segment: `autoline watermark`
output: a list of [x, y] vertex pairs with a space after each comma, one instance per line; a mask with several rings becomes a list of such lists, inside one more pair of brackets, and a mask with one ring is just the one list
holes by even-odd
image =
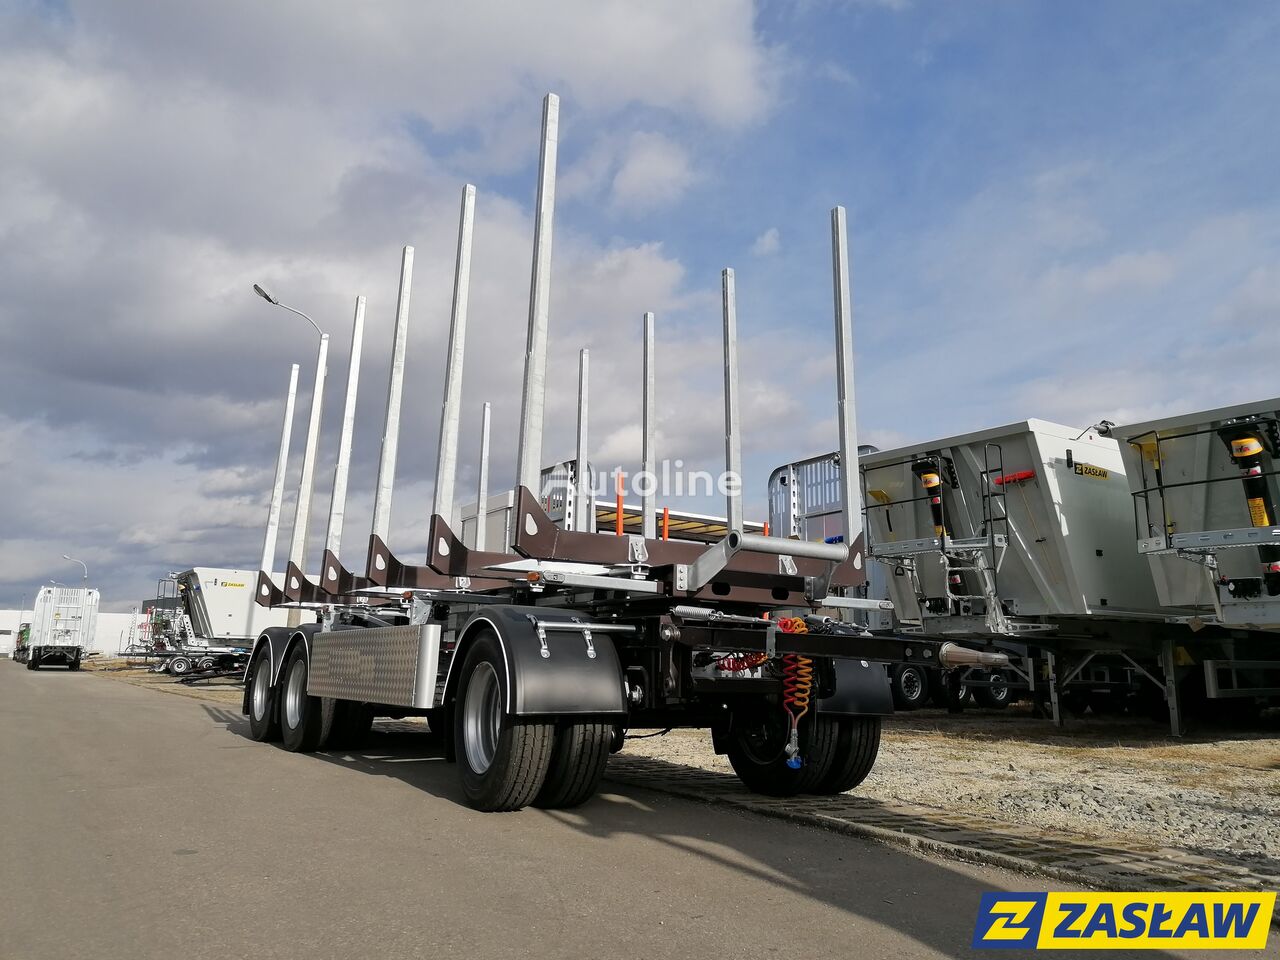
[[[691, 496], [738, 496], [742, 491], [741, 475], [727, 470], [714, 475], [711, 471], [686, 469], [682, 459], [662, 461], [658, 470], [629, 472], [619, 467], [604, 471], [590, 470], [587, 476], [591, 494], [598, 500], [615, 497], [620, 488], [624, 496], [669, 498]], [[568, 472], [555, 471], [544, 479], [544, 494], [563, 489], [571, 478]]]

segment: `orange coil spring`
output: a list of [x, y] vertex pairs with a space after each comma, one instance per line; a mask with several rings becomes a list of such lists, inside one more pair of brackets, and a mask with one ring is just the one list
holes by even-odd
[[796, 654], [788, 654], [783, 656], [783, 707], [795, 723], [808, 712], [814, 672], [812, 659]]
[[728, 655], [721, 657], [716, 660], [717, 669], [728, 672], [735, 672], [753, 669], [765, 663], [768, 659], [768, 655], [763, 652], [751, 652], [735, 655]]
[[777, 621], [778, 629], [785, 633], [790, 633], [803, 634], [808, 633], [808, 627], [806, 621], [800, 617], [787, 618], [783, 617]]

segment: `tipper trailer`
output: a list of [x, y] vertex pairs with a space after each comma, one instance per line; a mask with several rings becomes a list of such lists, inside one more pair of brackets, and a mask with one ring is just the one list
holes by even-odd
[[99, 603], [99, 592], [93, 589], [58, 586], [47, 586], [40, 589], [35, 600], [32, 620], [26, 642], [15, 655], [15, 659], [26, 663], [28, 670], [38, 670], [43, 666], [62, 665], [71, 670], [79, 670], [85, 653], [94, 635]]
[[[1268, 567], [1270, 528], [1247, 526], [1274, 516], [1273, 440], [1253, 437], [1274, 429], [1274, 402], [1120, 428], [1106, 422], [1083, 430], [1036, 419], [860, 457], [868, 557], [885, 571], [881, 593], [893, 602], [892, 632], [953, 640], [1010, 654], [1015, 683], [1031, 688], [1061, 718], [1060, 709], [1105, 711], [1135, 699], [1152, 716], [1167, 714], [1174, 732], [1207, 701], [1237, 698], [1228, 714], [1240, 714], [1258, 697], [1277, 693], [1272, 671], [1275, 645], [1260, 631], [1224, 627], [1261, 627], [1278, 603], [1266, 594]], [[829, 481], [837, 453], [781, 467], [771, 478], [771, 521], [783, 534], [828, 535], [839, 527], [839, 492]], [[1217, 574], [1214, 552], [1229, 549], [1236, 578]]]
[[1280, 399], [1270, 399], [1116, 427], [1132, 497], [1134, 530], [1138, 552], [1149, 569], [1162, 606], [1181, 614], [1180, 619], [1194, 629], [1194, 640], [1174, 667], [1195, 681], [1191, 689], [1211, 700], [1248, 705], [1259, 697], [1280, 698], [1280, 443]]
[[[464, 188], [433, 513], [423, 565], [405, 563], [387, 545], [408, 314], [407, 293], [412, 250], [405, 248], [386, 419], [365, 574], [356, 576], [342, 565], [336, 543], [345, 491], [336, 488], [319, 576], [305, 575], [306, 529], [296, 529], [284, 584], [260, 571], [258, 601], [315, 610], [320, 622], [263, 631], [246, 672], [245, 711], [255, 740], [279, 740], [296, 752], [357, 744], [375, 716], [426, 716], [443, 737], [469, 803], [481, 810], [574, 806], [594, 794], [608, 758], [633, 728], [705, 727], [748, 788], [773, 795], [842, 792], [860, 783], [876, 761], [882, 716], [892, 711], [885, 662], [1005, 662], [1000, 654], [978, 654], [944, 641], [878, 638], [845, 618], [850, 610], [887, 606], [855, 595], [866, 575], [856, 483], [848, 482], [845, 544], [798, 542], [745, 531], [740, 488], [729, 482], [722, 536], [711, 544], [659, 537], [653, 497], [644, 494], [639, 533], [596, 533], [597, 516], [580, 485], [562, 495], [586, 508], [563, 511], [558, 523], [544, 510], [540, 482], [558, 99], [549, 95], [545, 102], [517, 477], [507, 522], [491, 525], [505, 536], [490, 549], [468, 547], [451, 526], [474, 188]], [[847, 464], [856, 465], [845, 211], [836, 207], [831, 218], [840, 446]], [[740, 481], [735, 273], [722, 274], [726, 474]], [[654, 387], [653, 316], [644, 315], [643, 462], [652, 468]], [[580, 371], [578, 453], [569, 479], [586, 476], [586, 351]], [[273, 563], [282, 468], [278, 465], [262, 571]], [[477, 502], [488, 504], [488, 409], [485, 405]], [[336, 479], [346, 477], [342, 442]], [[355, 393], [349, 389], [345, 424]]]
[[132, 636], [124, 653], [156, 659], [155, 672], [166, 672], [180, 677], [195, 673], [242, 671], [256, 640], [267, 627], [282, 626], [288, 622], [288, 611], [263, 607], [255, 602], [256, 571], [227, 568], [196, 567], [161, 578], [157, 585], [156, 597], [144, 604], [145, 631], [133, 630], [146, 636]]

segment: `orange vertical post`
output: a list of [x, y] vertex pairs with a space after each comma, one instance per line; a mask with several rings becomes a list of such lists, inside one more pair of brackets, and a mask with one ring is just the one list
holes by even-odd
[[662, 540], [666, 542], [669, 538], [669, 508], [664, 506], [662, 520]]
[[623, 514], [624, 506], [624, 483], [621, 471], [616, 474], [616, 535], [621, 537], [624, 533], [624, 518]]

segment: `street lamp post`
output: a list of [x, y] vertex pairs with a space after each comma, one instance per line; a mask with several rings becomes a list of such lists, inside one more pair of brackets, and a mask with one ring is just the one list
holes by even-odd
[[320, 336], [308, 431], [295, 513], [293, 535], [289, 558], [301, 571], [305, 572], [305, 557], [310, 514], [314, 484], [314, 470], [319, 434], [329, 338], [310, 316], [281, 302], [257, 284], [253, 284], [255, 293], [271, 304], [278, 306], [307, 320]]
[[64, 554], [62, 558], [68, 561], [80, 564], [83, 569], [83, 585], [87, 590], [87, 583], [88, 579], [87, 566], [84, 561], [74, 558]]

